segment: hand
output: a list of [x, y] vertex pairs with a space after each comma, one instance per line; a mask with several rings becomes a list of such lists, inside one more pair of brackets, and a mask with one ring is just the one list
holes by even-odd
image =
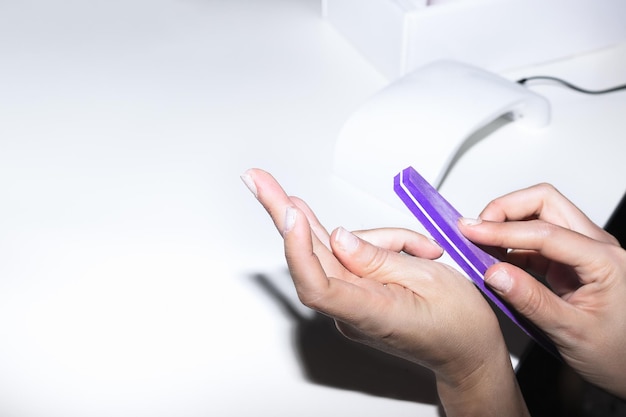
[[340, 331], [350, 338], [431, 368], [436, 375], [440, 397], [449, 415], [513, 415], [519, 411], [523, 416], [526, 409], [516, 384], [509, 357], [495, 315], [476, 288], [454, 269], [432, 260], [442, 255], [442, 248], [423, 236], [404, 229], [382, 229], [351, 233], [339, 227], [330, 236], [303, 201], [287, 195], [269, 174], [260, 170], [250, 170], [242, 177], [268, 212], [284, 239], [286, 259], [299, 297], [304, 304], [334, 318]]
[[[550, 185], [543, 184], [512, 193], [491, 202], [480, 215], [482, 222], [462, 221], [458, 225], [466, 237], [479, 244], [507, 249], [506, 260], [517, 266], [505, 263], [496, 264], [486, 272], [485, 281], [519, 312], [540, 327], [552, 339], [567, 363], [589, 381], [622, 398], [626, 398], [626, 254], [615, 238], [590, 221], [582, 212]], [[534, 278], [529, 273], [544, 277], [549, 289]]]

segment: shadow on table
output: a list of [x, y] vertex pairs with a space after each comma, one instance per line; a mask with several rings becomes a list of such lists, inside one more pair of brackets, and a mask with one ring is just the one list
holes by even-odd
[[259, 273], [252, 276], [253, 280], [265, 290], [276, 301], [295, 324], [294, 347], [304, 374], [308, 380], [317, 384], [366, 393], [370, 395], [427, 404], [439, 404], [433, 373], [425, 368], [350, 340], [341, 335], [330, 318], [318, 313], [306, 318], [294, 305], [293, 301], [283, 294], [267, 275]]

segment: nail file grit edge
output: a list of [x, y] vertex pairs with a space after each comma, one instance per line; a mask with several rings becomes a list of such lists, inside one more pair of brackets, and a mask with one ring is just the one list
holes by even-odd
[[408, 167], [394, 177], [394, 190], [399, 197], [430, 234], [436, 240], [482, 292], [490, 300], [519, 327], [538, 344], [560, 359], [560, 355], [551, 341], [541, 330], [525, 318], [514, 311], [497, 296], [484, 282], [484, 275], [488, 267], [500, 261], [487, 253], [471, 242], [461, 234], [457, 227], [457, 222], [462, 216], [453, 206], [412, 167]]

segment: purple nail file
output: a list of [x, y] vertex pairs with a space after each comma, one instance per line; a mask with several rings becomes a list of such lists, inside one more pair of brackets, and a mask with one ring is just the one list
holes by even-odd
[[561, 357], [555, 347], [544, 333], [525, 318], [516, 313], [497, 296], [484, 282], [484, 274], [488, 267], [500, 261], [487, 253], [471, 242], [461, 234], [457, 227], [457, 220], [463, 216], [447, 201], [412, 167], [408, 167], [394, 178], [394, 189], [396, 193], [425, 228], [485, 295], [520, 328], [540, 345], [555, 356]]

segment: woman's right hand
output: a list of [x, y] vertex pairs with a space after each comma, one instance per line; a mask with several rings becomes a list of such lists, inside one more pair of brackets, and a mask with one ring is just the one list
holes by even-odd
[[[489, 268], [484, 279], [499, 295], [519, 312], [545, 331], [555, 344], [566, 362], [587, 380], [622, 398], [626, 398], [626, 251], [620, 247], [616, 239], [594, 223], [551, 185], [542, 184], [503, 196], [491, 202], [482, 212], [478, 221], [461, 220], [458, 227], [466, 237], [478, 244], [501, 248], [508, 263], [499, 263]], [[550, 289], [534, 278], [531, 274], [543, 276]]]

